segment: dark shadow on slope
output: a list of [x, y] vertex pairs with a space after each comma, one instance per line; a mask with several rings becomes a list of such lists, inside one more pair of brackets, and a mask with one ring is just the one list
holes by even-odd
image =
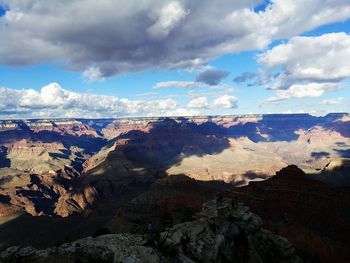
[[194, 155], [198, 156], [202, 156], [206, 154], [217, 154], [230, 147], [228, 138], [221, 133], [217, 134], [216, 129], [220, 130], [223, 128], [214, 123], [206, 123], [211, 129], [201, 129], [202, 126], [187, 122], [182, 122], [178, 123], [172, 119], [167, 118], [162, 121], [155, 123], [153, 128], [147, 133], [139, 131], [131, 131], [118, 137], [118, 139], [127, 139], [128, 143], [122, 148], [127, 158], [142, 166], [153, 167], [157, 169], [165, 169], [178, 162], [185, 157]]
[[350, 158], [350, 149], [343, 150], [335, 149], [334, 150], [341, 156], [339, 157], [346, 158]]
[[12, 176], [5, 176], [7, 175], [3, 176], [0, 178], [0, 186], [1, 186], [6, 183], [11, 181], [12, 180]]
[[[323, 117], [317, 117], [306, 114], [269, 114], [265, 115], [261, 115], [262, 119], [256, 122], [250, 122], [243, 124], [238, 124], [226, 129], [226, 135], [233, 137], [247, 136], [251, 140], [255, 142], [264, 141], [274, 142], [279, 141], [292, 141], [298, 139], [299, 135], [294, 133], [300, 129], [307, 130], [315, 126], [320, 126], [328, 130], [334, 130], [346, 137], [350, 137], [350, 122], [337, 122], [337, 120], [345, 114], [329, 114]], [[261, 136], [266, 135], [268, 136]]]
[[[51, 157], [55, 159], [69, 159], [69, 158], [72, 153], [72, 151], [68, 149], [60, 149], [58, 153], [50, 152], [48, 153], [50, 157]], [[83, 157], [80, 152], [76, 152], [80, 155], [77, 157]]]
[[347, 114], [343, 113], [345, 114], [328, 114], [333, 116], [335, 117], [328, 122], [323, 126], [328, 129], [333, 130], [341, 134], [342, 136], [350, 138], [350, 121], [344, 122], [346, 121], [340, 121], [339, 119]]
[[237, 124], [227, 128], [213, 125], [213, 122], [208, 122], [197, 126], [199, 130], [208, 131], [234, 138], [245, 136], [254, 142], [267, 141], [290, 141], [298, 139], [299, 135], [294, 132], [300, 129], [304, 129], [306, 130], [323, 121], [322, 119], [306, 114], [271, 114], [269, 115], [261, 115], [261, 120], [257, 120], [256, 122], [249, 122], [241, 124]]
[[339, 162], [335, 167], [329, 167], [332, 163], [328, 163], [325, 167], [320, 173], [308, 174], [307, 175], [308, 178], [315, 179], [319, 181], [323, 182], [334, 187], [350, 187], [350, 160], [348, 159], [342, 159], [340, 164]]
[[[229, 138], [249, 135], [252, 140], [265, 140], [267, 139], [257, 134], [257, 126], [262, 133], [264, 128], [272, 134], [268, 140], [291, 140], [297, 138], [295, 131], [301, 128], [307, 129], [322, 121], [322, 118], [314, 117], [307, 114], [295, 114], [293, 115], [264, 115], [262, 120], [254, 123], [248, 123], [241, 125], [237, 125], [227, 128], [210, 121], [200, 124], [194, 123], [185, 118], [177, 118], [176, 120], [169, 118], [165, 118], [159, 121], [152, 123], [152, 129], [148, 132], [133, 130], [119, 136], [112, 141], [115, 142], [120, 140], [121, 144], [118, 145], [116, 150], [109, 152], [103, 164], [103, 173], [97, 173], [92, 172], [83, 177], [83, 182], [94, 186], [98, 189], [101, 196], [105, 198], [116, 192], [121, 188], [132, 183], [143, 183], [150, 184], [159, 178], [163, 177], [162, 173], [170, 167], [179, 163], [183, 158], [191, 156], [197, 156], [212, 155], [220, 153], [230, 147]], [[258, 179], [265, 179], [267, 176], [249, 172], [246, 174], [247, 180]], [[122, 163], [124, 157], [132, 163], [133, 167], [128, 167], [128, 163], [120, 167], [116, 164]], [[144, 170], [144, 174], [142, 174], [132, 171], [135, 167]], [[237, 182], [237, 185], [243, 185], [247, 181]]]
[[296, 167], [291, 166], [284, 169], [275, 176], [265, 181], [259, 182], [252, 182], [247, 186], [233, 189], [231, 192], [227, 193], [230, 197], [235, 197], [242, 201], [250, 207], [252, 211], [261, 216], [265, 224], [268, 229], [289, 239], [306, 262], [349, 262], [350, 256], [350, 251], [347, 249], [350, 245], [350, 227], [348, 223], [350, 219], [350, 188], [342, 187], [336, 188], [316, 180], [308, 178], [305, 173]]
[[[255, 182], [246, 187], [233, 189], [231, 184], [215, 181], [198, 181], [191, 179], [184, 175], [171, 176], [159, 179], [152, 186], [127, 197], [125, 196], [136, 190], [129, 186], [118, 197], [125, 199], [112, 198], [108, 202], [97, 204], [92, 215], [87, 218], [80, 216], [73, 216], [68, 218], [33, 217], [24, 215], [0, 226], [0, 238], [2, 248], [12, 245], [30, 245], [41, 248], [87, 236], [93, 234], [113, 217], [118, 211], [137, 228], [132, 228], [132, 232], [143, 233], [150, 221], [160, 230], [169, 224], [190, 220], [193, 212], [198, 211], [205, 200], [214, 197], [217, 192], [223, 192], [224, 196], [235, 197], [249, 205], [253, 211], [262, 217], [267, 227], [275, 233], [286, 237], [297, 247], [297, 251], [309, 262], [328, 262], [329, 257], [336, 255], [341, 258], [347, 255], [347, 251], [340, 248], [349, 243], [349, 238], [347, 234], [349, 213], [349, 191], [333, 188], [317, 181], [309, 179], [292, 167], [288, 172], [280, 174], [264, 182]], [[138, 200], [128, 203], [138, 195]]]
[[[0, 251], [10, 246], [18, 245], [21, 246], [32, 246], [38, 248], [44, 248], [50, 246], [54, 246], [65, 242], [79, 239], [84, 237], [93, 235], [96, 231], [113, 218], [120, 206], [126, 203], [135, 197], [149, 189], [139, 185], [129, 185], [119, 192], [112, 196], [94, 204], [94, 208], [91, 214], [87, 215], [82, 215], [76, 214], [66, 218], [49, 216], [34, 216], [24, 213], [18, 217], [12, 220], [0, 225]], [[47, 203], [40, 203], [40, 199], [36, 199], [38, 193], [33, 193], [33, 197], [38, 206], [44, 205], [40, 209], [46, 209]], [[36, 180], [33, 176], [33, 182]]]
[[[62, 243], [66, 241], [71, 241], [91, 235], [108, 222], [116, 215], [118, 210], [128, 204], [134, 198], [148, 192], [151, 188], [158, 187], [155, 185], [145, 184], [140, 181], [134, 180], [121, 189], [116, 189], [113, 195], [106, 196], [94, 205], [93, 213], [88, 216], [80, 215], [73, 215], [67, 218], [63, 218], [47, 216], [40, 216], [34, 217], [27, 214], [24, 214], [4, 224], [0, 225], [0, 250], [13, 245], [27, 246], [30, 245], [38, 248], [42, 248]], [[162, 212], [158, 216], [160, 219], [163, 212], [169, 208], [177, 214], [177, 220], [189, 215], [189, 210], [179, 207], [186, 202], [189, 206], [191, 202], [193, 206], [200, 208], [202, 203], [209, 198], [211, 198], [219, 191], [223, 191], [231, 189], [233, 185], [218, 181], [197, 181], [182, 175], [177, 175], [170, 178], [163, 177], [163, 179], [172, 181], [165, 185], [166, 191], [162, 193], [167, 195], [172, 198], [166, 200], [162, 198], [160, 202]], [[28, 193], [32, 197], [32, 201], [37, 202], [38, 207], [45, 204], [40, 203], [40, 197], [37, 192]], [[40, 182], [35, 176], [31, 176], [32, 183], [36, 183], [40, 186]], [[149, 207], [140, 207], [139, 212], [148, 210]], [[180, 196], [183, 197], [182, 201], [172, 199]], [[153, 210], [153, 216], [157, 216], [158, 210]], [[168, 202], [173, 208], [167, 207]], [[186, 198], [186, 195], [190, 195], [190, 199]], [[45, 209], [45, 207], [40, 207], [40, 209]], [[198, 199], [198, 195], [202, 196]], [[186, 213], [183, 216], [182, 212]]]
[[[240, 124], [236, 124], [227, 128], [216, 124], [210, 120], [207, 122], [199, 125], [191, 124], [197, 129], [199, 133], [210, 134], [215, 134], [235, 138], [245, 136], [254, 142], [266, 141], [270, 142], [283, 141], [290, 141], [297, 140], [299, 136], [296, 132], [300, 129], [307, 130], [317, 125], [323, 126], [327, 129], [330, 124], [339, 117], [338, 115], [321, 117], [317, 117], [306, 114], [268, 114], [259, 116], [261, 119], [254, 122], [248, 122]], [[185, 118], [182, 122], [186, 122]]]
[[71, 146], [76, 146], [85, 150], [86, 153], [91, 154], [95, 153], [101, 149], [101, 148], [107, 144], [107, 141], [104, 139], [91, 136], [84, 135], [80, 136], [68, 135], [62, 135], [58, 133], [54, 132], [46, 131], [41, 131], [33, 134], [33, 140], [36, 141], [40, 141], [46, 143], [56, 142], [60, 142], [66, 147], [64, 148], [70, 149]]
[[106, 139], [85, 135], [78, 136], [67, 134], [63, 135], [57, 132], [51, 131], [44, 131], [34, 132], [29, 129], [19, 129], [4, 131], [0, 132], [0, 144], [8, 144], [17, 142], [24, 139], [30, 141], [47, 143], [60, 142], [68, 149], [72, 146], [76, 146], [81, 148], [85, 150], [89, 154], [95, 153], [108, 143]]
[[202, 181], [193, 179], [182, 174], [178, 174], [158, 179], [150, 188], [149, 190], [122, 206], [118, 211], [117, 215], [108, 223], [108, 228], [113, 232], [130, 232], [139, 234], [143, 234], [147, 232], [147, 228], [150, 222], [157, 232], [163, 231], [167, 227], [171, 227], [176, 224], [191, 220], [194, 213], [200, 211], [204, 202], [214, 197], [219, 192], [223, 193], [232, 189], [233, 185], [220, 181], [213, 180], [211, 181]]
[[344, 142], [336, 142], [335, 144], [340, 147], [347, 147], [347, 144]]
[[77, 121], [79, 121], [91, 127], [96, 130], [96, 131], [100, 136], [102, 131], [102, 130], [114, 121], [116, 120], [114, 119], [107, 118], [105, 119], [77, 119]]
[[7, 159], [7, 148], [4, 146], [0, 146], [0, 168], [10, 167], [11, 165], [11, 161], [8, 157]]
[[8, 196], [2, 195], [0, 193], [0, 203], [4, 203], [9, 204], [10, 202], [10, 198]]
[[330, 153], [322, 151], [320, 152], [311, 152], [311, 157], [317, 159], [323, 158], [327, 157], [327, 159], [330, 155]]
[[50, 157], [52, 157], [54, 159], [69, 159], [69, 155], [62, 153], [50, 153], [52, 152], [48, 153]]

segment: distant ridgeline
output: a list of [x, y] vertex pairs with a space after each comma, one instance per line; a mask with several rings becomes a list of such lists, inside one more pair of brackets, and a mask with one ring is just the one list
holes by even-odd
[[93, 130], [100, 132], [104, 129], [108, 129], [108, 126], [139, 125], [146, 125], [153, 122], [162, 122], [170, 119], [176, 121], [177, 123], [186, 122], [191, 122], [197, 124], [202, 124], [208, 122], [212, 122], [227, 128], [237, 125], [242, 125], [248, 123], [264, 123], [268, 124], [271, 122], [275, 123], [277, 122], [283, 124], [303, 121], [313, 125], [339, 121], [344, 122], [350, 121], [350, 115], [347, 113], [331, 113], [324, 116], [318, 117], [307, 114], [256, 114], [234, 115], [202, 116], [170, 117], [134, 117], [116, 118], [94, 119], [69, 118], [61, 119], [37, 119], [15, 120], [0, 120], [0, 132], [15, 129], [26, 129], [36, 131], [75, 128], [76, 129], [83, 128]]

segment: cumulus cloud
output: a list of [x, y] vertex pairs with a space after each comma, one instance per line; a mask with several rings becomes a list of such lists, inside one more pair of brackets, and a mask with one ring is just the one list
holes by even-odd
[[295, 37], [285, 43], [276, 46], [258, 56], [258, 61], [261, 66], [261, 78], [265, 78], [263, 84], [268, 89], [275, 90], [276, 96], [267, 99], [267, 102], [273, 102], [295, 98], [319, 97], [325, 94], [325, 92], [337, 90], [344, 87], [344, 80], [350, 77], [350, 64], [347, 62], [350, 61], [350, 35], [341, 31], [340, 33], [331, 33], [312, 37], [301, 36]]
[[216, 108], [220, 108], [229, 109], [236, 108], [237, 106], [237, 98], [234, 96], [226, 95], [222, 95], [224, 96], [219, 97], [214, 100], [213, 107]]
[[342, 32], [340, 33], [332, 33], [314, 37], [295, 37], [286, 43], [278, 45], [260, 55], [258, 59], [259, 63], [268, 71], [272, 71], [278, 68], [282, 68], [277, 77], [272, 84], [271, 89], [286, 89], [295, 83], [306, 82], [314, 82], [318, 83], [327, 82], [338, 82], [350, 76], [350, 64], [347, 62], [350, 61], [350, 35]]
[[201, 82], [211, 86], [218, 85], [221, 81], [223, 79], [229, 75], [230, 73], [230, 72], [222, 70], [213, 69], [209, 69], [202, 72], [197, 76], [196, 80], [197, 82]]
[[341, 88], [341, 85], [337, 83], [309, 83], [307, 84], [296, 84], [289, 87], [288, 89], [284, 90], [277, 90], [276, 92], [276, 96], [268, 98], [266, 101], [269, 102], [274, 102], [291, 99], [296, 98], [310, 98], [319, 97], [323, 95], [326, 91], [333, 91], [337, 90]]
[[9, 10], [0, 19], [0, 64], [15, 66], [31, 65], [36, 63], [65, 62], [68, 69], [83, 72], [88, 78], [92, 76], [91, 80], [103, 78], [124, 72], [136, 71], [153, 68], [191, 68], [205, 65], [209, 60], [224, 54], [264, 48], [273, 40], [290, 37], [325, 24], [347, 19], [350, 15], [350, 4], [348, 0], [311, 0], [306, 2], [302, 0], [272, 0], [264, 11], [254, 12], [254, 7], [261, 4], [262, 0], [235, 1], [227, 0], [171, 0], [157, 0], [149, 1], [123, 0], [119, 1], [109, 0], [97, 1], [93, 0], [77, 1], [58, 0], [54, 1], [24, 0], [0, 0]]
[[[73, 92], [62, 88], [58, 83], [52, 83], [43, 87], [39, 91], [32, 89], [26, 89], [20, 90], [0, 87], [0, 118], [28, 118], [71, 117], [76, 118], [80, 117], [85, 118], [111, 117], [128, 116], [169, 116], [196, 115], [201, 114], [199, 110], [211, 107], [208, 102], [206, 97], [194, 99], [186, 106], [182, 106], [176, 101], [172, 99], [138, 100], [133, 100], [112, 96], [100, 95], [88, 93], [81, 93]], [[236, 102], [236, 97], [226, 95], [214, 100], [213, 107], [220, 109], [226, 109], [234, 107]]]
[[153, 113], [157, 113], [166, 115], [167, 112], [178, 108], [178, 103], [171, 99], [146, 101], [144, 100], [136, 100], [122, 99], [112, 96], [99, 95], [87, 93], [78, 93], [66, 90], [56, 83], [51, 83], [38, 91], [31, 89], [20, 90], [5, 88], [0, 88], [0, 115], [19, 117], [112, 117], [132, 115], [145, 115]]
[[192, 108], [207, 108], [209, 106], [208, 101], [206, 97], [199, 97], [194, 99], [193, 99], [188, 103], [187, 107]]

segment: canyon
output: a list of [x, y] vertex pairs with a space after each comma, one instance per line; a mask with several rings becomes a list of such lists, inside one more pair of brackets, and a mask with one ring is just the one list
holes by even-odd
[[[31, 245], [39, 249], [101, 233], [142, 235], [146, 231], [150, 221], [160, 231], [188, 221], [192, 222], [194, 215], [202, 209], [202, 205], [220, 192], [227, 198], [234, 198], [245, 204], [264, 221], [266, 228], [274, 234], [286, 237], [294, 246], [298, 255], [307, 262], [346, 262], [350, 257], [344, 246], [349, 245], [350, 230], [345, 222], [349, 222], [350, 170], [350, 115], [345, 113], [335, 113], [320, 117], [303, 114], [244, 115], [230, 116], [152, 117], [138, 118], [102, 119], [6, 120], [0, 121], [0, 246], [3, 249], [14, 245], [23, 246]], [[41, 233], [40, 237], [34, 239], [37, 233]]]

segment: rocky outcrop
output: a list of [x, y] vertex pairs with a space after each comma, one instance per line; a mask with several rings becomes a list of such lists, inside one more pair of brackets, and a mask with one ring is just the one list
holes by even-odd
[[39, 142], [40, 143], [35, 143], [28, 141], [24, 139], [11, 144], [7, 144], [8, 154], [18, 155], [21, 154], [29, 154], [27, 155], [36, 154], [40, 154], [45, 152], [46, 151], [58, 151], [65, 148], [62, 143], [58, 142], [45, 143]]
[[214, 187], [207, 187], [200, 182], [182, 175], [176, 176], [167, 176], [154, 182], [148, 191], [139, 195], [119, 208], [117, 214], [111, 219], [107, 225], [108, 229], [112, 232], [124, 232], [143, 233], [147, 232], [149, 221], [158, 229], [163, 230], [167, 227], [186, 221], [192, 218], [193, 214], [200, 211], [204, 202], [214, 196], [217, 191]]
[[78, 214], [83, 213], [88, 214], [92, 209], [94, 202], [98, 199], [98, 194], [94, 187], [88, 185], [83, 188], [85, 189], [76, 192], [68, 191], [60, 196], [58, 200], [54, 210], [54, 214], [63, 217], [67, 217], [74, 214]]
[[300, 169], [293, 165], [278, 171], [276, 176], [262, 182], [252, 182], [247, 186], [235, 189], [227, 193], [228, 196], [237, 198], [249, 206], [253, 212], [262, 217], [267, 228], [274, 233], [284, 236], [290, 240], [302, 257], [306, 259], [310, 262], [350, 262], [350, 251], [346, 248], [350, 247], [350, 229], [349, 225], [350, 219], [350, 188], [342, 187], [335, 188], [319, 181], [311, 179]]
[[29, 263], [44, 263], [48, 262], [57, 263], [95, 262], [140, 262], [151, 263], [164, 262], [158, 252], [153, 248], [146, 246], [146, 240], [139, 236], [124, 234], [118, 235], [107, 235], [94, 238], [90, 237], [79, 240], [75, 242], [64, 244], [58, 247], [54, 247], [42, 250], [37, 250], [31, 247], [22, 248], [16, 247], [12, 247], [3, 252], [0, 256], [1, 262], [6, 263], [24, 262]]
[[[204, 204], [201, 212], [196, 215], [197, 219], [193, 221], [177, 225], [161, 234], [163, 245], [167, 250], [175, 250], [177, 256], [185, 262], [301, 262], [300, 258], [297, 256], [293, 247], [287, 239], [277, 236], [262, 228], [263, 224], [262, 220], [257, 216], [250, 212], [249, 208], [233, 201], [229, 199], [225, 199], [218, 207], [215, 201], [211, 201]], [[234, 202], [234, 207], [231, 206]]]
[[7, 216], [18, 211], [24, 211], [33, 216], [47, 215], [52, 216], [67, 217], [74, 214], [89, 213], [93, 204], [96, 200], [98, 195], [94, 187], [88, 184], [79, 183], [80, 179], [77, 172], [66, 167], [63, 171], [58, 171], [52, 174], [37, 175], [26, 173], [4, 179], [5, 182], [0, 189], [0, 197], [3, 196], [6, 203], [0, 201], [0, 216]]
[[225, 199], [219, 206], [213, 201], [204, 204], [202, 211], [196, 215], [196, 220], [176, 225], [172, 228], [158, 234], [151, 230], [147, 235], [115, 234], [100, 236], [95, 238], [89, 237], [70, 243], [66, 243], [62, 245], [41, 250], [30, 247], [23, 248], [11, 247], [2, 252], [0, 256], [1, 262], [7, 263], [18, 262], [50, 262], [54, 263], [87, 262], [179, 262], [185, 263], [196, 262], [276, 262], [295, 263], [302, 262], [289, 241], [262, 228], [262, 219], [250, 212], [248, 208], [237, 202], [232, 208], [232, 200]]

